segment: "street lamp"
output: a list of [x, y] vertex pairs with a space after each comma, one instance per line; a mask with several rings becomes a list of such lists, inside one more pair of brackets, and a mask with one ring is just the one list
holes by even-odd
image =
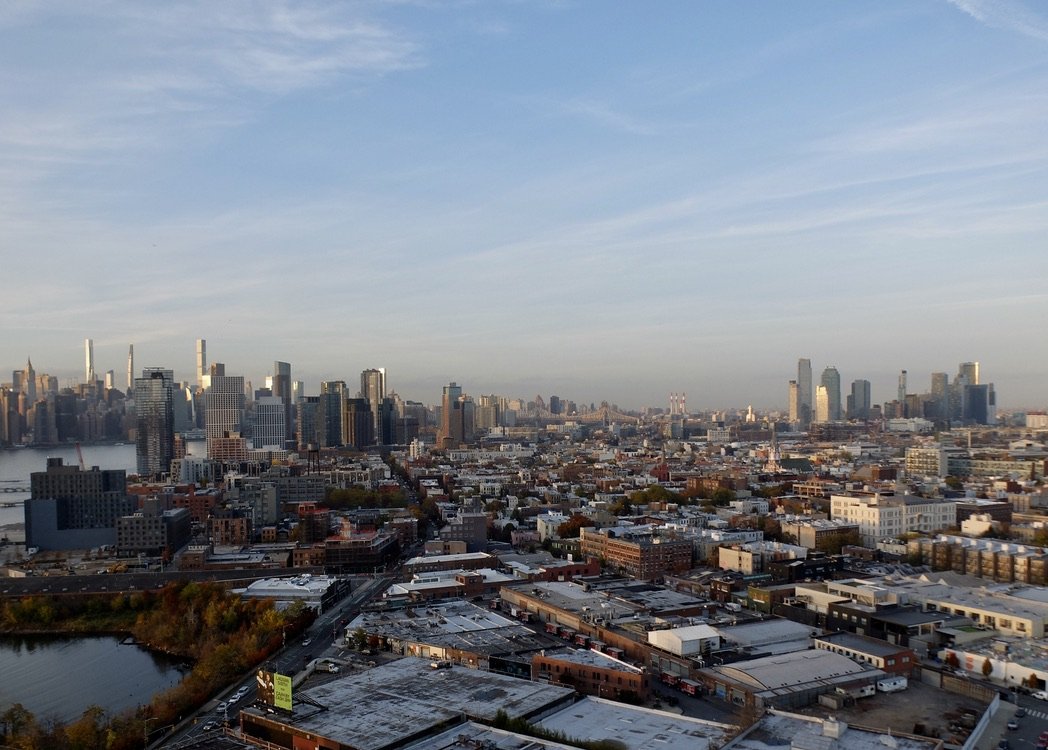
[[144, 744], [148, 747], [149, 739], [149, 722], [157, 720], [158, 717], [148, 717], [144, 720], [143, 729], [143, 736]]

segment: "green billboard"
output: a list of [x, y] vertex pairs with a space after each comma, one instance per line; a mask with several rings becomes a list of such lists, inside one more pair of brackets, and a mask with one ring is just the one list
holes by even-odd
[[292, 709], [292, 679], [289, 675], [274, 674], [274, 699], [273, 704], [276, 708], [280, 708], [290, 712]]

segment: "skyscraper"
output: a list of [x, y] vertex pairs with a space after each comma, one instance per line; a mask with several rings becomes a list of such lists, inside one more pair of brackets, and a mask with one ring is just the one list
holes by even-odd
[[360, 379], [361, 383], [360, 391], [362, 396], [367, 400], [372, 414], [372, 436], [378, 443], [385, 443], [381, 422], [381, 416], [382, 402], [386, 395], [386, 374], [384, 368], [362, 370]]
[[223, 363], [215, 363], [210, 366], [209, 375], [210, 384], [205, 394], [205, 423], [208, 458], [217, 458], [217, 446], [223, 438], [242, 435], [245, 409], [244, 376], [226, 376]]
[[907, 388], [907, 370], [901, 370], [898, 379], [897, 397], [900, 404], [906, 404]]
[[821, 423], [832, 421], [830, 415], [830, 409], [829, 392], [826, 386], [821, 384], [816, 388], [815, 395], [815, 409], [814, 422]]
[[789, 419], [790, 423], [799, 425], [800, 421], [800, 413], [801, 407], [799, 386], [797, 380], [790, 380], [788, 386], [788, 399]]
[[931, 374], [931, 390], [932, 408], [935, 416], [934, 418], [937, 423], [944, 424], [948, 422], [950, 418], [950, 407], [949, 382], [947, 373], [943, 372], [935, 372]]
[[473, 425], [473, 404], [472, 400], [462, 395], [462, 389], [454, 381], [443, 388], [441, 419], [441, 427], [438, 437], [438, 446], [446, 449], [457, 446], [472, 439]]
[[821, 378], [821, 386], [826, 388], [827, 409], [826, 418], [817, 421], [840, 421], [842, 417], [841, 410], [841, 399], [840, 376], [838, 371], [833, 367], [827, 367], [823, 372]]
[[798, 360], [798, 375], [797, 380], [799, 401], [798, 416], [798, 422], [805, 427], [811, 422], [813, 401], [812, 380], [812, 369], [810, 359], [802, 358]]
[[147, 368], [142, 371], [142, 376], [134, 381], [134, 393], [136, 420], [136, 450], [137, 470], [140, 475], [156, 477], [169, 472], [171, 462], [174, 457], [174, 390], [173, 371], [161, 368]]
[[848, 418], [860, 420], [864, 420], [869, 419], [871, 406], [871, 386], [870, 381], [863, 379], [852, 381], [851, 392], [848, 398]]
[[959, 364], [958, 380], [965, 379], [964, 385], [980, 385], [979, 372], [979, 362], [963, 362]]
[[207, 373], [206, 341], [203, 339], [196, 339], [196, 383], [198, 388], [204, 388], [204, 377]]
[[275, 361], [273, 367], [272, 390], [273, 396], [281, 398], [284, 404], [285, 426], [285, 434], [289, 440], [294, 431], [291, 371], [291, 363]]
[[258, 449], [282, 450], [285, 446], [286, 438], [285, 412], [282, 400], [274, 396], [267, 396], [259, 399], [255, 402], [253, 412], [253, 421], [251, 433], [253, 448]]
[[318, 447], [331, 447], [342, 445], [345, 441], [343, 433], [344, 414], [346, 410], [347, 388], [345, 381], [323, 381], [321, 385], [321, 391], [317, 406], [316, 417], [316, 426]]
[[129, 344], [129, 349], [127, 365], [127, 392], [130, 396], [133, 392], [134, 378], [134, 357], [133, 344]]
[[93, 352], [93, 340], [90, 338], [85, 338], [85, 383], [95, 383], [94, 357]]

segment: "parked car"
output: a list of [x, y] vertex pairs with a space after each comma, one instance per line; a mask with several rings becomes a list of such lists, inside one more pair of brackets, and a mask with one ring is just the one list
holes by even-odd
[[224, 713], [228, 708], [228, 704], [225, 702], [220, 702], [216, 708], [216, 713]]
[[1007, 724], [1007, 730], [1017, 730], [1019, 727], [1019, 721], [1014, 718], [1010, 718]]
[[302, 642], [302, 646], [309, 646], [311, 643], [311, 639], [309, 638], [305, 638]]
[[1031, 696], [1043, 701], [1048, 701], [1048, 692], [1042, 690], [1032, 691]]
[[1015, 718], [1022, 718], [1026, 716], [1026, 710], [1022, 707], [1018, 707], [1015, 712], [1014, 715]]

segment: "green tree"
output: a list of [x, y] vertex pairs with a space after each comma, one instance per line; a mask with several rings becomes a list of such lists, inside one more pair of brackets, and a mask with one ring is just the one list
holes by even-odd
[[354, 648], [358, 651], [363, 651], [367, 646], [367, 642], [368, 640], [366, 632], [362, 627], [358, 627], [353, 632], [352, 637]]
[[715, 506], [720, 507], [725, 507], [737, 498], [734, 490], [722, 487], [715, 490], [712, 494], [711, 498]]

